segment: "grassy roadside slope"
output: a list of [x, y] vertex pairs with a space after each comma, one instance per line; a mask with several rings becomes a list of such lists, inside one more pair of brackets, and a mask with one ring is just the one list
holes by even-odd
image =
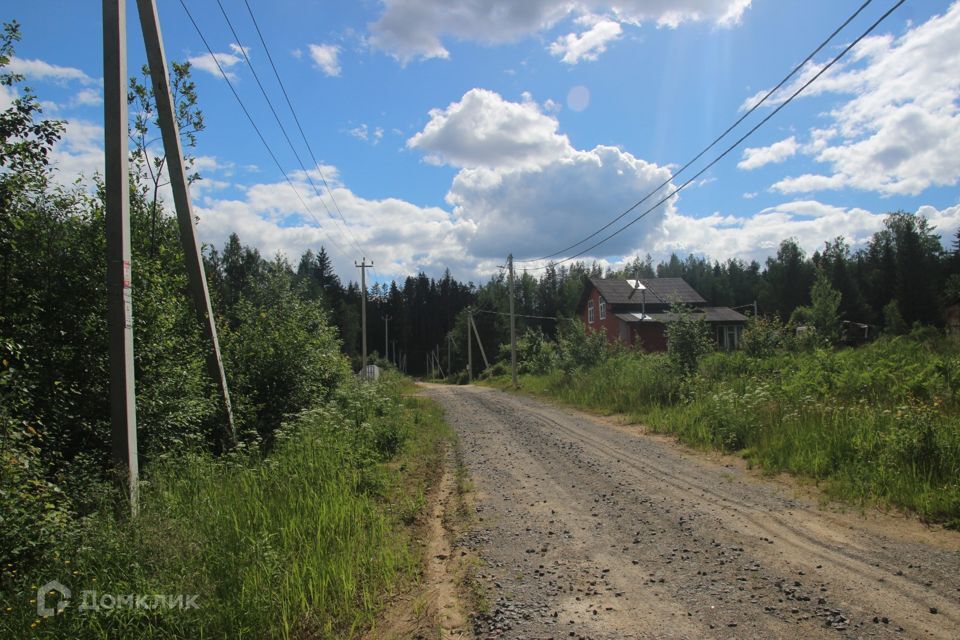
[[[375, 618], [387, 596], [416, 576], [421, 560], [412, 539], [414, 519], [426, 503], [424, 496], [438, 477], [443, 448], [451, 433], [428, 399], [410, 395], [412, 384], [390, 376], [380, 384], [346, 387], [333, 404], [303, 413], [286, 424], [274, 450], [265, 458], [249, 451], [218, 459], [198, 454], [158, 462], [150, 468], [143, 489], [141, 517], [131, 524], [100, 513], [90, 517], [71, 540], [63, 540], [29, 576], [20, 575], [15, 567], [5, 567], [2, 576], [4, 611], [0, 618], [2, 637], [143, 638], [348, 638], [358, 636]], [[101, 603], [104, 595], [144, 594], [197, 595], [197, 608], [102, 608], [98, 611], [80, 611], [83, 591], [97, 591]], [[37, 586], [55, 578], [74, 590], [69, 607], [57, 617], [38, 619], [34, 600]]]
[[[521, 390], [603, 414], [624, 414], [655, 432], [670, 434], [695, 447], [737, 452], [769, 473], [787, 472], [819, 482], [832, 497], [863, 505], [893, 506], [914, 512], [926, 520], [960, 526], [960, 346], [946, 338], [887, 338], [857, 349], [780, 352], [756, 358], [740, 352], [711, 354], [702, 361], [696, 374], [684, 380], [675, 374], [665, 356], [616, 353], [593, 367], [521, 376]], [[489, 384], [508, 390], [509, 377], [496, 377]]]

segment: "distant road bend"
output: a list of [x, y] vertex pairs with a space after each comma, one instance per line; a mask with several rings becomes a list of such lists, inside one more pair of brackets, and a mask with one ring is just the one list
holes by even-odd
[[475, 488], [472, 500], [478, 517], [457, 543], [475, 550], [481, 560], [472, 577], [487, 594], [488, 607], [474, 616], [473, 631], [476, 638], [582, 638], [620, 640], [639, 638], [960, 638], [960, 533], [925, 528], [912, 520], [879, 514], [858, 515], [821, 509], [782, 485], [759, 478], [722, 459], [687, 452], [663, 437], [649, 436], [583, 414], [485, 388], [429, 385], [427, 393], [440, 402], [458, 435], [463, 461]]

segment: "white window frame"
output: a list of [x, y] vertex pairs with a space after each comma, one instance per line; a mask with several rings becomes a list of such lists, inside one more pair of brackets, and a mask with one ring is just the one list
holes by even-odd
[[595, 320], [594, 319], [594, 304], [593, 300], [589, 300], [587, 309], [588, 313], [588, 323], [592, 324]]
[[606, 320], [606, 303], [602, 296], [599, 300], [599, 320]]

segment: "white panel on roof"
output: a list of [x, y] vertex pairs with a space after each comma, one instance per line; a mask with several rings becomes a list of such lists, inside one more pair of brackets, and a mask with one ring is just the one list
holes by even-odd
[[639, 280], [635, 280], [627, 279], [627, 283], [635, 290], [644, 290], [647, 288]]

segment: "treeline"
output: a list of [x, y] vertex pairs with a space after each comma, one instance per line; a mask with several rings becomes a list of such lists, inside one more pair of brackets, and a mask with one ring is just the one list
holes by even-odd
[[[692, 254], [682, 259], [675, 254], [656, 265], [648, 254], [613, 270], [580, 262], [517, 273], [515, 306], [519, 331], [538, 326], [549, 337], [555, 336], [558, 322], [539, 318], [573, 317], [588, 277], [682, 277], [713, 306], [751, 307], [756, 301], [759, 313], [788, 322], [798, 308], [810, 306], [813, 285], [821, 274], [840, 295], [840, 319], [869, 324], [888, 333], [903, 334], [916, 324], [943, 327], [948, 307], [960, 302], [960, 231], [947, 251], [938, 232], [924, 217], [897, 211], [886, 216], [883, 229], [872, 236], [865, 246], [854, 251], [842, 237], [831, 240], [808, 256], [794, 238], [782, 241], [776, 253], [763, 262], [732, 259], [723, 262]], [[422, 274], [398, 284], [372, 286], [368, 306], [368, 337], [371, 351], [383, 352], [383, 316], [391, 315], [390, 334], [402, 352], [410, 354], [408, 371], [419, 374], [426, 368], [425, 353], [439, 346], [440, 364], [446, 370], [448, 347], [454, 373], [466, 368], [466, 306], [473, 306], [475, 320], [488, 353], [497, 354], [500, 346], [509, 341], [509, 302], [507, 274], [502, 271], [480, 286], [456, 282], [447, 272], [439, 282]], [[337, 315], [346, 350], [352, 354], [360, 352], [359, 317], [359, 289], [353, 284], [337, 287], [337, 300], [347, 304]], [[482, 366], [478, 353], [474, 356], [475, 369]]]

